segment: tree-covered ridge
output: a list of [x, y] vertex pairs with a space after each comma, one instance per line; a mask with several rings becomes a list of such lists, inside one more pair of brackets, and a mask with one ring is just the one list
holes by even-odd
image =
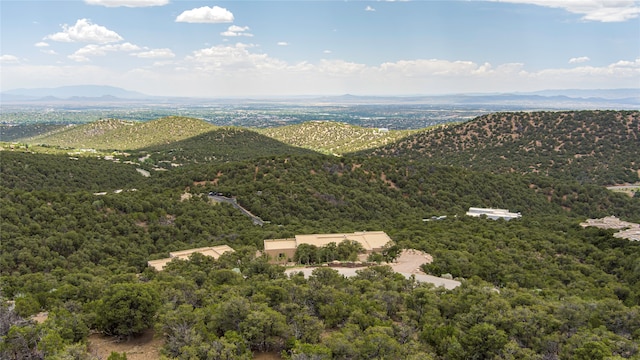
[[[217, 358], [211, 354], [222, 351], [232, 358], [250, 358], [250, 351], [283, 351], [290, 356], [317, 354], [319, 359], [367, 359], [400, 358], [467, 359], [480, 354], [487, 357], [544, 359], [591, 359], [614, 355], [624, 358], [637, 357], [640, 319], [640, 279], [636, 270], [640, 244], [613, 238], [610, 231], [583, 229], [566, 217], [533, 215], [511, 222], [461, 217], [426, 224], [403, 212], [394, 213], [384, 227], [401, 246], [424, 249], [435, 255], [434, 263], [425, 269], [434, 274], [448, 273], [470, 279], [451, 292], [410, 281], [384, 267], [362, 271], [357, 277], [346, 279], [329, 269], [318, 269], [308, 281], [297, 275], [287, 280], [281, 267], [267, 264], [264, 258], [254, 258], [256, 244], [263, 238], [284, 237], [293, 232], [317, 232], [325, 225], [297, 225], [313, 218], [313, 213], [291, 213], [292, 225], [256, 227], [228, 205], [212, 205], [199, 196], [180, 202], [179, 189], [159, 191], [155, 186], [148, 191], [94, 196], [85, 192], [69, 193], [0, 189], [3, 230], [0, 258], [2, 295], [15, 300], [17, 314], [27, 316], [42, 309], [50, 310], [50, 320], [28, 332], [25, 324], [3, 333], [0, 351], [28, 351], [27, 343], [50, 356], [70, 350], [70, 345], [85, 338], [89, 328], [123, 336], [152, 322], [166, 341], [163, 353], [172, 358]], [[226, 242], [237, 250], [217, 261], [201, 256], [170, 264], [161, 274], [145, 268], [146, 259], [166, 256], [167, 251]], [[359, 229], [374, 222], [353, 220], [350, 225]], [[0, 316], [12, 313], [0, 307]]]
[[139, 149], [142, 152], [150, 154], [150, 162], [169, 161], [180, 164], [196, 162], [200, 163], [234, 161], [281, 155], [304, 154], [317, 154], [314, 151], [286, 144], [247, 128], [233, 127], [224, 127], [194, 136], [187, 139], [159, 145], [155, 145]]
[[[90, 358], [85, 345], [89, 329], [126, 338], [152, 325], [164, 341], [163, 356], [179, 359], [250, 359], [256, 351], [282, 352], [284, 359], [560, 359], [633, 359], [640, 356], [640, 243], [614, 238], [613, 231], [578, 226], [583, 219], [615, 215], [627, 221], [640, 222], [640, 199], [576, 181], [538, 174], [491, 173], [397, 157], [334, 157], [290, 146], [244, 128], [223, 128], [175, 143], [144, 149], [151, 156], [140, 165], [96, 159], [0, 151], [0, 359]], [[463, 282], [454, 290], [439, 289], [407, 279], [386, 267], [369, 268], [348, 279], [327, 268], [320, 268], [309, 278], [284, 276], [283, 268], [255, 255], [265, 239], [289, 238], [297, 234], [350, 232], [384, 230], [400, 247], [424, 250], [435, 257], [423, 270], [434, 275], [449, 274]], [[175, 261], [159, 273], [145, 266], [148, 260], [165, 258], [170, 251], [226, 244], [236, 249], [217, 260], [195, 254], [190, 261]], [[463, 215], [470, 206], [505, 208], [522, 213], [523, 218], [509, 221], [467, 217]], [[210, 202], [208, 191], [222, 192], [268, 222], [258, 227], [229, 204]], [[135, 171], [148, 161], [160, 165], [167, 161], [183, 164], [168, 171], [157, 171], [147, 178]], [[41, 310], [49, 311], [49, 320], [39, 326], [22, 320]], [[436, 215], [448, 215], [443, 221], [422, 221]], [[16, 301], [13, 310], [5, 300]]]
[[415, 159], [426, 158], [433, 162], [495, 172], [535, 173], [579, 181], [585, 183], [612, 184], [635, 182], [639, 179], [638, 172], [640, 168], [637, 156], [640, 152], [640, 111], [571, 111], [567, 112], [498, 113], [483, 116], [462, 124], [435, 129], [411, 136], [396, 143], [371, 151], [372, 155], [406, 157]]
[[214, 125], [198, 119], [176, 116], [172, 116], [146, 122], [136, 122], [107, 119], [81, 125], [72, 125], [60, 131], [56, 131], [46, 135], [28, 139], [29, 143], [72, 148], [90, 148], [101, 149], [130, 150], [179, 141], [188, 138], [216, 129]]
[[43, 123], [38, 123], [34, 124], [0, 124], [0, 141], [5, 142], [23, 141], [25, 139], [53, 132], [65, 126], [66, 125]]
[[263, 129], [258, 131], [261, 133], [285, 143], [318, 151], [329, 154], [336, 154], [340, 155], [344, 154], [383, 146], [396, 141], [419, 130], [393, 130], [373, 128], [366, 128], [345, 123], [328, 121], [313, 121], [300, 124]]
[[0, 185], [7, 188], [31, 191], [38, 190], [69, 192], [81, 191], [100, 192], [135, 188], [144, 181], [143, 176], [137, 172], [135, 165], [114, 162], [92, 157], [76, 157], [42, 154], [34, 154], [23, 152], [1, 151], [0, 156]]

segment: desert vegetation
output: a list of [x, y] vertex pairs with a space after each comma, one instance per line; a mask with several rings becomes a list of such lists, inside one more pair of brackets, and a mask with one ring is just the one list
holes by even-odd
[[[0, 151], [0, 217], [2, 237], [0, 248], [0, 359], [95, 359], [87, 342], [92, 330], [126, 341], [152, 329], [162, 341], [162, 357], [181, 359], [247, 359], [266, 351], [286, 359], [578, 359], [637, 358], [640, 353], [640, 243], [613, 237], [614, 230], [580, 227], [585, 219], [614, 215], [625, 221], [640, 222], [640, 199], [596, 185], [611, 168], [599, 168], [591, 182], [569, 177], [564, 169], [550, 168], [544, 173], [439, 164], [422, 153], [414, 154], [407, 148], [394, 156], [384, 153], [331, 156], [281, 142], [251, 130], [240, 128], [221, 128], [177, 141], [150, 146], [130, 155], [131, 164], [84, 156], [39, 154], [29, 148]], [[327, 267], [319, 266], [308, 279], [300, 274], [286, 275], [284, 268], [257, 254], [265, 239], [289, 238], [297, 234], [384, 230], [394, 241], [394, 249], [416, 249], [433, 255], [433, 262], [422, 267], [427, 274], [451, 276], [463, 284], [452, 291], [406, 278], [383, 265], [360, 270], [357, 276], [346, 278]], [[175, 260], [159, 273], [146, 265], [148, 260], [166, 258], [171, 251], [225, 244], [235, 249], [216, 260], [196, 253], [188, 260]], [[635, 146], [612, 141], [612, 147], [565, 142], [561, 159], [592, 150], [597, 158], [606, 152], [614, 164], [627, 164], [629, 155], [619, 153]], [[469, 206], [504, 208], [520, 212], [523, 218], [509, 221], [464, 216]], [[267, 222], [260, 227], [229, 204], [208, 202], [208, 192], [224, 193]], [[167, 160], [183, 164], [143, 177], [136, 169]], [[301, 263], [319, 263], [334, 256], [313, 248], [297, 257]], [[455, 144], [458, 127], [427, 132], [443, 132], [442, 143]], [[592, 128], [596, 138], [613, 138], [606, 127]], [[37, 324], [31, 317], [43, 311], [49, 312], [46, 321]], [[522, 118], [523, 114], [498, 114], [489, 119]], [[511, 139], [498, 128], [491, 130], [493, 138]], [[637, 113], [618, 112], [633, 125]], [[522, 143], [532, 143], [527, 132], [521, 133]], [[422, 221], [441, 214], [448, 217], [438, 221]], [[468, 152], [461, 148], [450, 156], [461, 157]], [[533, 160], [517, 154], [523, 164]], [[357, 249], [343, 252], [349, 259]], [[558, 113], [566, 121], [570, 114]]]

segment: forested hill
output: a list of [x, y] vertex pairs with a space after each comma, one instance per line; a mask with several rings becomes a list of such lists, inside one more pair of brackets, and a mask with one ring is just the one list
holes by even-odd
[[472, 169], [497, 172], [537, 173], [561, 178], [577, 180], [583, 183], [616, 184], [638, 181], [640, 145], [640, 111], [569, 111], [565, 112], [497, 113], [482, 116], [462, 124], [434, 129], [410, 136], [398, 142], [370, 151], [370, 155], [428, 159], [436, 163], [467, 167]]
[[362, 127], [340, 122], [330, 121], [311, 121], [299, 124], [257, 130], [262, 134], [292, 145], [311, 149], [329, 154], [336, 154], [340, 155], [346, 153], [379, 147], [394, 142], [420, 130], [394, 130]]
[[169, 161], [181, 163], [194, 163], [232, 161], [242, 160], [279, 155], [289, 155], [318, 154], [314, 151], [289, 145], [256, 132], [245, 128], [231, 127], [225, 127], [197, 135], [183, 140], [160, 145], [155, 145], [138, 150], [149, 153], [151, 161]]
[[213, 125], [202, 120], [185, 117], [171, 116], [147, 122], [134, 122], [111, 119], [107, 119], [81, 125], [71, 125], [47, 134], [30, 139], [26, 142], [34, 144], [44, 144], [53, 146], [77, 148], [88, 148], [116, 150], [129, 150], [174, 142], [189, 138], [217, 128]]
[[[528, 359], [543, 360], [637, 359], [640, 352], [640, 242], [613, 237], [613, 231], [578, 226], [586, 218], [614, 215], [632, 222], [640, 222], [640, 200], [596, 186], [546, 177], [488, 173], [394, 157], [330, 156], [286, 145], [245, 128], [222, 128], [177, 142], [145, 148], [149, 156], [118, 162], [86, 156], [48, 155], [17, 147], [0, 152], [0, 359], [92, 359], [97, 332], [114, 337], [104, 339], [110, 343], [127, 338], [140, 345], [139, 333], [150, 334], [155, 329], [157, 359], [254, 359], [267, 352], [284, 360], [303, 359]], [[462, 286], [449, 290], [406, 278], [385, 266], [362, 268], [351, 279], [320, 265], [308, 279], [300, 274], [287, 275], [284, 268], [255, 255], [265, 239], [291, 238], [298, 234], [336, 233], [384, 230], [400, 248], [424, 250], [433, 256], [433, 263], [421, 267], [429, 274], [458, 278]], [[160, 273], [146, 265], [149, 260], [169, 257], [169, 252], [215, 245], [230, 245], [236, 252], [223, 254], [218, 260], [195, 253], [188, 261], [174, 260]], [[470, 206], [497, 207], [522, 212], [522, 219], [507, 221], [463, 216]], [[206, 195], [213, 190], [231, 195], [240, 205], [266, 221], [259, 227], [229, 204], [214, 202]], [[161, 157], [183, 164], [168, 171], [151, 171], [148, 178], [136, 170]], [[27, 320], [43, 310], [49, 317], [43, 324]], [[314, 262], [331, 261], [316, 249]], [[134, 354], [113, 354], [101, 358], [119, 359]], [[439, 221], [428, 221], [433, 215], [442, 216]]]

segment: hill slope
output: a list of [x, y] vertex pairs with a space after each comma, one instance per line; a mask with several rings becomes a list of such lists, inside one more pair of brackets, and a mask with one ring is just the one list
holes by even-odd
[[428, 159], [433, 162], [495, 172], [539, 173], [544, 175], [577, 180], [584, 183], [613, 184], [638, 181], [640, 145], [640, 111], [571, 111], [567, 112], [498, 113], [483, 116], [462, 124], [432, 130], [413, 135], [393, 144], [368, 152], [369, 155], [403, 157], [415, 159]]
[[110, 119], [97, 121], [89, 124], [70, 126], [60, 131], [33, 138], [28, 142], [63, 147], [129, 150], [174, 142], [198, 135], [216, 128], [217, 127], [202, 120], [184, 117], [172, 116], [146, 122], [132, 122]]
[[247, 159], [278, 155], [305, 154], [318, 154], [311, 150], [288, 145], [248, 129], [231, 127], [232, 128], [220, 128], [179, 141], [158, 145], [153, 145], [139, 150], [151, 153], [151, 159], [157, 161], [170, 161], [179, 163], [246, 160]]
[[314, 121], [294, 125], [264, 129], [258, 131], [263, 134], [291, 145], [307, 148], [330, 154], [340, 154], [374, 148], [396, 141], [417, 131], [405, 130], [400, 131], [394, 130], [384, 130], [355, 126], [340, 122], [324, 121]]

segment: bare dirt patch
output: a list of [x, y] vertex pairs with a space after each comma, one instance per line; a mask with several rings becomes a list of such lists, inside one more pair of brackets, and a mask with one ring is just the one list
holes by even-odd
[[164, 340], [160, 338], [155, 338], [153, 330], [149, 329], [139, 336], [130, 340], [120, 342], [114, 337], [107, 336], [100, 334], [91, 334], [88, 339], [89, 348], [89, 352], [95, 354], [101, 359], [107, 359], [112, 352], [125, 353], [128, 360], [156, 360], [160, 358], [160, 350], [164, 344]]
[[429, 254], [418, 250], [410, 249], [404, 249], [400, 255], [394, 263], [388, 264], [397, 272], [403, 273], [418, 274], [424, 274], [420, 267], [422, 264], [429, 263], [433, 262], [433, 257]]
[[40, 324], [45, 322], [48, 318], [48, 312], [41, 312], [37, 314], [32, 316], [32, 320]]

